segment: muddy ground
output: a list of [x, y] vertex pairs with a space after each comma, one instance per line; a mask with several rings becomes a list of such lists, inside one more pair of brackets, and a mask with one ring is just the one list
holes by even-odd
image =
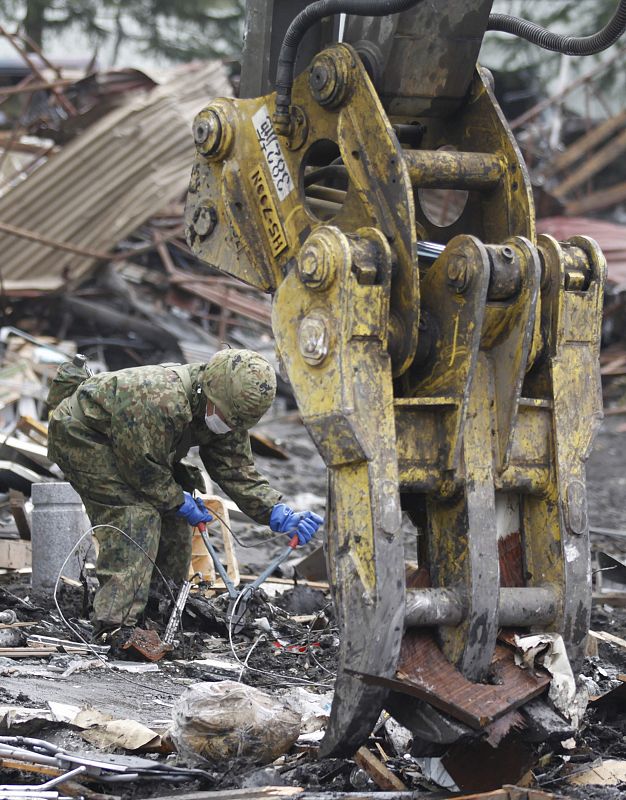
[[[0, 660], [0, 704], [43, 708], [47, 700], [92, 707], [116, 717], [134, 718], [159, 731], [166, 730], [178, 697], [193, 682], [224, 679], [213, 667], [192, 662], [200, 657], [247, 662], [246, 682], [281, 696], [298, 684], [321, 696], [332, 687], [338, 649], [337, 630], [327, 595], [318, 591], [295, 589], [282, 598], [262, 597], [255, 612], [262, 621], [251, 625], [229, 643], [223, 621], [223, 604], [194, 602], [183, 621], [187, 634], [182, 638], [186, 650], [159, 664], [158, 673], [132, 674], [112, 671], [96, 663], [88, 671], [68, 671], [75, 657], [63, 655], [50, 659]], [[573, 747], [554, 742], [533, 748], [533, 769], [525, 776], [538, 788], [583, 800], [615, 800], [624, 796], [626, 785], [611, 787], [569, 787], [563, 777], [569, 772], [585, 769], [598, 758], [626, 759], [626, 701], [616, 697], [607, 702], [592, 703]], [[185, 783], [185, 791], [271, 784], [296, 785], [328, 791], [372, 790], [376, 788], [351, 760], [316, 760], [314, 747], [303, 746], [269, 768], [245, 767], [214, 769], [211, 781]], [[257, 464], [293, 507], [325, 511], [326, 469], [303, 428], [286, 409], [280, 408], [259, 430], [271, 437], [290, 455], [287, 461], [257, 455]], [[591, 526], [626, 530], [626, 434], [622, 417], [609, 417], [604, 423], [588, 465], [589, 509]], [[233, 525], [239, 542], [236, 546], [242, 572], [258, 573], [285, 542], [258, 525], [239, 522]], [[20, 599], [28, 601], [29, 589], [24, 579], [0, 582], [0, 607], [14, 607], [22, 620], [44, 620], [44, 626], [32, 630], [62, 637], [68, 635], [55, 612], [29, 611]], [[601, 642], [597, 657], [587, 660], [584, 672], [600, 694], [615, 684], [614, 675], [626, 672], [626, 649]], [[411, 755], [394, 751], [393, 741], [383, 729], [375, 739], [390, 757], [389, 767], [402, 777], [408, 789], [441, 792], [422, 778]], [[626, 637], [626, 609], [595, 604], [592, 627]], [[82, 752], [87, 748], [78, 733], [63, 725], [51, 724], [27, 733]], [[626, 537], [593, 536], [593, 546], [616, 556], [626, 553]], [[165, 794], [162, 787], [148, 783], [116, 794], [143, 797]], [[81, 594], [66, 595], [62, 604], [69, 616], [80, 611]], [[280, 605], [297, 614], [317, 614], [316, 620], [296, 625], [281, 611]], [[155, 597], [151, 607], [156, 622], [165, 606]], [[0, 771], [0, 783], [16, 782], [19, 775]], [[406, 557], [414, 559], [414, 543], [407, 534]]]

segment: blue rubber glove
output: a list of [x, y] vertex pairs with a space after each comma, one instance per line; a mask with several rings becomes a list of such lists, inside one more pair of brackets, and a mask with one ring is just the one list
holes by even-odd
[[270, 520], [270, 527], [272, 531], [284, 533], [291, 535], [297, 532], [299, 545], [304, 545], [310, 541], [324, 521], [323, 518], [311, 511], [295, 512], [285, 504], [280, 503], [274, 506], [271, 513]]
[[191, 526], [194, 527], [201, 523], [209, 523], [213, 518], [203, 502], [200, 498], [194, 498], [189, 492], [183, 492], [184, 496], [184, 501], [180, 507], [176, 511], [177, 515], [184, 517]]

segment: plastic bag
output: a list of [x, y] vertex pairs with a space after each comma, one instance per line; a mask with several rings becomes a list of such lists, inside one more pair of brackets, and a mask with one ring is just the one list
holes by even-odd
[[169, 734], [179, 753], [189, 763], [195, 765], [224, 765], [227, 761], [238, 760], [251, 764], [263, 764], [270, 763], [290, 748], [299, 736], [301, 719], [299, 714], [283, 705], [279, 700], [253, 687], [232, 681], [198, 683], [188, 688], [181, 696], [174, 707], [173, 722]]

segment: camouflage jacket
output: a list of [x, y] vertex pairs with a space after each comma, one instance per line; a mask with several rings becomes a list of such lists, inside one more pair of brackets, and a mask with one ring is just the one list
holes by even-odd
[[205, 425], [206, 396], [201, 392], [199, 379], [205, 364], [184, 365], [190, 377], [192, 392], [189, 398], [181, 379], [172, 369], [162, 366], [146, 366], [104, 373], [88, 378], [77, 389], [76, 395], [86, 425], [109, 439], [121, 475], [132, 487], [141, 492], [149, 503], [162, 511], [174, 509], [183, 502], [182, 489], [175, 480], [172, 471], [175, 463], [186, 455], [190, 447], [198, 445], [200, 456], [211, 478], [252, 518], [263, 525], [268, 523], [272, 508], [282, 497], [255, 468], [248, 432], [243, 429], [235, 429], [224, 435], [213, 434]]

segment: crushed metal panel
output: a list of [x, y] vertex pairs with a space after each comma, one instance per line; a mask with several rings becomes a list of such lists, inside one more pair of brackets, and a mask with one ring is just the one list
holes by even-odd
[[[170, 80], [148, 93], [138, 94], [91, 126], [27, 179], [0, 198], [0, 222], [25, 229], [49, 239], [106, 253], [154, 213], [182, 195], [186, 187], [194, 153], [191, 125], [194, 115], [209, 96], [231, 94], [226, 68], [219, 62], [205, 62], [197, 66], [176, 70]], [[4, 292], [11, 293], [30, 288], [49, 291], [84, 277], [98, 263], [93, 258], [57, 250], [40, 243], [4, 234], [2, 238]]]
[[474, 683], [466, 679], [445, 657], [437, 645], [433, 635], [429, 631], [415, 630], [405, 632], [396, 678], [386, 679], [371, 675], [361, 675], [367, 683], [386, 685], [398, 692], [409, 694], [427, 702], [473, 728], [479, 730], [503, 715], [542, 693], [550, 682], [550, 677], [542, 671], [534, 674], [515, 665], [513, 651], [500, 645], [496, 646], [491, 668], [501, 683], [494, 685]]

